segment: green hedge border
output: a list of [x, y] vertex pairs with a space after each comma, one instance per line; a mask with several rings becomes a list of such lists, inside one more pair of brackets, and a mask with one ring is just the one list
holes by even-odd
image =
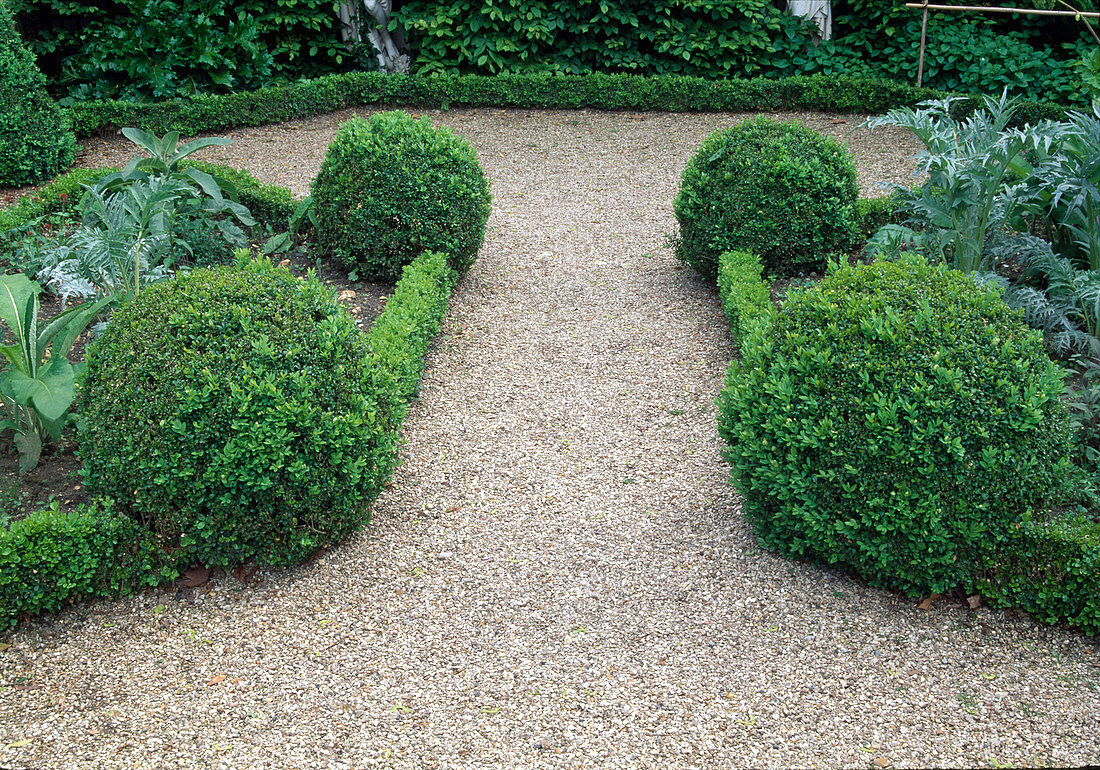
[[1043, 622], [1054, 623], [1062, 620], [1085, 631], [1090, 636], [1100, 633], [1100, 522], [1079, 513], [1055, 515], [1046, 520], [1025, 522], [1014, 536], [1001, 563], [977, 581], [977, 588], [993, 606], [1021, 608]]
[[[97, 501], [65, 514], [55, 508], [43, 510], [0, 530], [0, 628], [15, 626], [20, 615], [56, 610], [80, 598], [118, 596], [175, 579], [185, 567], [157, 546], [152, 534], [113, 509], [109, 501]], [[399, 434], [411, 398], [416, 394], [429, 344], [438, 334], [458, 277], [443, 253], [424, 253], [406, 267], [384, 309], [366, 335], [373, 363], [370, 374], [375, 403], [387, 413], [389, 453], [385, 466], [375, 469], [383, 483], [398, 465]], [[272, 217], [285, 220], [296, 205], [288, 190], [260, 184], [243, 171], [232, 178], [243, 202], [265, 206]], [[55, 180], [54, 187], [17, 208], [25, 222], [70, 203], [58, 200], [57, 191], [81, 191], [79, 184], [98, 177], [83, 170], [66, 179]]]
[[[812, 110], [871, 114], [947, 95], [941, 92], [884, 79], [863, 79], [818, 75], [771, 79], [766, 78], [715, 80], [682, 76], [648, 76], [596, 73], [583, 75], [545, 74], [484, 76], [476, 75], [385, 75], [374, 71], [333, 75], [229, 95], [204, 95], [153, 103], [110, 101], [83, 102], [67, 108], [78, 136], [88, 136], [126, 126], [137, 126], [159, 135], [174, 130], [186, 135], [289, 121], [355, 106], [394, 106], [447, 109], [451, 107], [492, 107], [666, 111], [723, 111]], [[1065, 118], [1066, 108], [1048, 103], [1024, 102], [1017, 113], [1018, 122]], [[954, 107], [962, 114], [980, 104], [978, 97], [965, 97]]]
[[97, 501], [69, 512], [60, 512], [56, 506], [38, 511], [0, 531], [0, 628], [14, 626], [20, 614], [36, 614], [60, 609], [78, 598], [91, 597], [115, 597], [177, 578], [182, 566], [158, 546], [153, 535], [129, 518], [114, 511], [109, 501]]
[[723, 310], [731, 326], [731, 333], [739, 347], [747, 335], [752, 324], [763, 318], [773, 310], [769, 286], [764, 281], [762, 275], [763, 269], [759, 257], [750, 251], [728, 251], [719, 255], [717, 281]]

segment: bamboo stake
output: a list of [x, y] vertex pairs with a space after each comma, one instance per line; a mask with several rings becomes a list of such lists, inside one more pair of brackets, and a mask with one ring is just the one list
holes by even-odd
[[1066, 11], [1054, 10], [996, 7], [943, 5], [913, 2], [904, 5], [909, 8], [930, 10], [969, 11], [1003, 13], [1017, 13], [1027, 15], [1041, 15], [1094, 18], [1100, 19], [1100, 12]]
[[925, 0], [923, 13], [922, 17], [920, 46], [918, 68], [917, 87], [922, 87], [924, 62], [926, 43], [926, 34], [929, 11], [927, 0]]

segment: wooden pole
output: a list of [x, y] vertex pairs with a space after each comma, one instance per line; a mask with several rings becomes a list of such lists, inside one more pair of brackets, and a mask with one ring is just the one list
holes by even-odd
[[922, 87], [924, 62], [926, 43], [926, 34], [929, 12], [927, 0], [925, 0], [921, 26], [921, 33], [919, 57], [918, 67], [917, 88]]
[[1027, 15], [1041, 15], [1094, 18], [1100, 18], [1100, 12], [1067, 11], [1057, 10], [1033, 9], [1001, 7], [969, 6], [943, 5], [911, 2], [905, 4], [907, 8], [924, 9], [926, 15], [928, 10], [967, 11], [1003, 13], [1017, 13]]

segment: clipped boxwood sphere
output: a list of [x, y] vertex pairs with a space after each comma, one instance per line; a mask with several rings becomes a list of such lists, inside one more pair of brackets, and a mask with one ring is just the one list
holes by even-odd
[[89, 347], [83, 380], [80, 448], [88, 488], [114, 498], [119, 509], [144, 522], [167, 542], [193, 551], [195, 561], [219, 567], [254, 561], [272, 566], [296, 562], [367, 520], [367, 507], [384, 483], [394, 439], [386, 429], [384, 412], [370, 396], [367, 342], [351, 317], [317, 280], [303, 281], [267, 262], [244, 262], [235, 267], [200, 268], [178, 278], [149, 285], [130, 305], [115, 311], [102, 338]]
[[483, 241], [491, 202], [489, 187], [472, 146], [446, 127], [433, 127], [427, 118], [417, 120], [401, 110], [376, 114], [367, 119], [355, 118], [342, 124], [313, 183], [312, 191], [319, 243], [364, 277], [395, 283], [404, 267], [426, 250], [447, 253], [453, 266], [460, 271], [471, 266]]
[[1050, 500], [1068, 469], [1069, 439], [1061, 370], [1048, 359], [1038, 332], [1030, 331], [994, 290], [983, 288], [961, 273], [907, 256], [902, 261], [838, 268], [816, 286], [790, 295], [770, 326], [756, 326], [742, 346], [743, 361], [732, 364], [719, 403], [719, 424], [734, 482], [742, 491], [746, 516], [766, 546], [786, 556], [811, 558], [848, 567], [872, 583], [915, 594], [967, 585], [1026, 513]]
[[58, 174], [71, 164], [75, 155], [76, 140], [67, 120], [47, 93], [45, 79], [35, 64], [34, 56], [26, 47], [15, 30], [11, 11], [6, 0], [0, 0], [0, 186], [20, 186], [34, 183]]
[[766, 274], [792, 275], [801, 270], [822, 267], [828, 254], [847, 247], [854, 241], [858, 190], [855, 162], [844, 146], [796, 122], [782, 123], [762, 116], [710, 134], [684, 169], [674, 211], [680, 226], [677, 256], [708, 278], [716, 277], [718, 256], [725, 251], [750, 251], [759, 255]]

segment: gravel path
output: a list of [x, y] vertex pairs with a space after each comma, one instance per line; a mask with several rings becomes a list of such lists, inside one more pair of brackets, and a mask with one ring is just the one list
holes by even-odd
[[[368, 528], [298, 569], [262, 572], [248, 587], [225, 575], [202, 588], [152, 592], [116, 603], [88, 603], [20, 627], [0, 660], [0, 767], [631, 767], [1080, 765], [1100, 761], [1100, 663], [1095, 640], [1002, 613], [935, 605], [926, 612], [898, 595], [868, 589], [847, 577], [761, 553], [743, 523], [719, 453], [714, 403], [732, 348], [715, 292], [678, 265], [664, 245], [681, 168], [707, 132], [740, 116], [574, 113], [483, 110], [432, 114], [472, 140], [493, 183], [494, 209], [481, 258], [459, 287], [405, 429], [404, 461]], [[304, 194], [340, 115], [238, 133], [219, 157]], [[865, 190], [881, 179], [903, 180], [912, 145], [899, 134], [850, 134]], [[857, 119], [807, 115], [808, 124], [836, 133], [849, 132]], [[110, 157], [110, 143], [98, 142], [84, 162]]]

